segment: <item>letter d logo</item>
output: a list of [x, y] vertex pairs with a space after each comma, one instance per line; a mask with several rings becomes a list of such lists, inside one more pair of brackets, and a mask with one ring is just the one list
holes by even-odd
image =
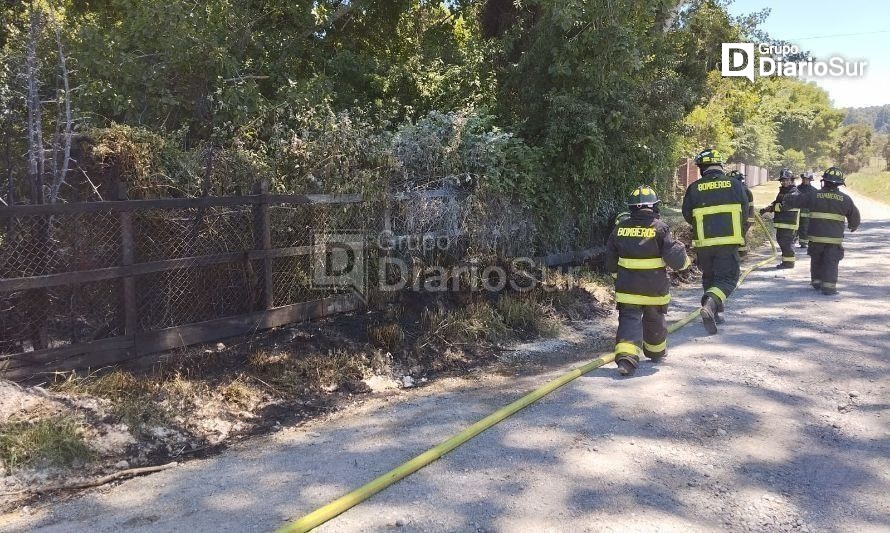
[[723, 77], [745, 77], [754, 82], [754, 43], [722, 43], [721, 68], [721, 73]]

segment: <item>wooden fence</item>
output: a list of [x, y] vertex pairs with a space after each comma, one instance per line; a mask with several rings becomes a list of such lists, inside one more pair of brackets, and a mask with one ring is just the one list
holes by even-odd
[[318, 250], [314, 234], [364, 228], [363, 205], [361, 195], [272, 195], [260, 184], [250, 196], [118, 201], [0, 207], [0, 376], [16, 380], [47, 372], [119, 363], [167, 350], [360, 308], [362, 299], [355, 293], [334, 288], [318, 289], [311, 282], [312, 257]]

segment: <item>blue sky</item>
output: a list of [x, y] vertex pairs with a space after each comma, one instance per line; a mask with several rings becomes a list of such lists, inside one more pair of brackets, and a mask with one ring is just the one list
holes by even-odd
[[737, 15], [758, 11], [766, 7], [771, 7], [771, 15], [761, 27], [774, 38], [780, 38], [791, 42], [821, 58], [839, 55], [851, 60], [869, 61], [866, 77], [855, 79], [835, 79], [821, 78], [814, 81], [827, 90], [837, 107], [857, 107], [890, 104], [890, 2], [883, 0], [874, 1], [856, 0], [783, 0], [770, 2], [766, 0], [736, 0], [729, 7], [730, 14]]

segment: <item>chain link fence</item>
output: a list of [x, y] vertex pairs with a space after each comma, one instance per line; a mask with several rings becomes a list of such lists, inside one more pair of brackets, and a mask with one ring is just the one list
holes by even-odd
[[[125, 360], [141, 353], [212, 339], [216, 327], [221, 338], [255, 323], [257, 329], [326, 312], [325, 305], [306, 310], [298, 306], [345, 294], [342, 287], [315, 288], [312, 273], [317, 233], [368, 231], [367, 212], [359, 196], [288, 196], [260, 194], [242, 197], [153, 200], [0, 207], [0, 357], [0, 374], [15, 376], [70, 367], [90, 366], [90, 354], [103, 352], [102, 361]], [[117, 356], [105, 353], [113, 345]]]

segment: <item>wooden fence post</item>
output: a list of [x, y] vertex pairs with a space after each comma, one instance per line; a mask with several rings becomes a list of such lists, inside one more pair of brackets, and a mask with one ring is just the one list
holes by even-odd
[[[261, 180], [255, 184], [253, 193], [260, 196], [260, 202], [254, 205], [254, 249], [267, 251], [272, 249], [271, 234], [271, 226], [269, 200], [269, 189], [270, 185], [268, 180]], [[270, 309], [274, 307], [273, 279], [272, 258], [267, 256], [262, 259], [262, 281], [260, 302], [262, 309]]]
[[[138, 315], [135, 276], [122, 277], [123, 299], [124, 329], [123, 334], [127, 336], [137, 334], [138, 326]], [[121, 241], [121, 266], [131, 266], [135, 263], [134, 239], [132, 213], [129, 209], [118, 212], [119, 217]], [[114, 194], [116, 200], [127, 200], [126, 184], [116, 182]]]

